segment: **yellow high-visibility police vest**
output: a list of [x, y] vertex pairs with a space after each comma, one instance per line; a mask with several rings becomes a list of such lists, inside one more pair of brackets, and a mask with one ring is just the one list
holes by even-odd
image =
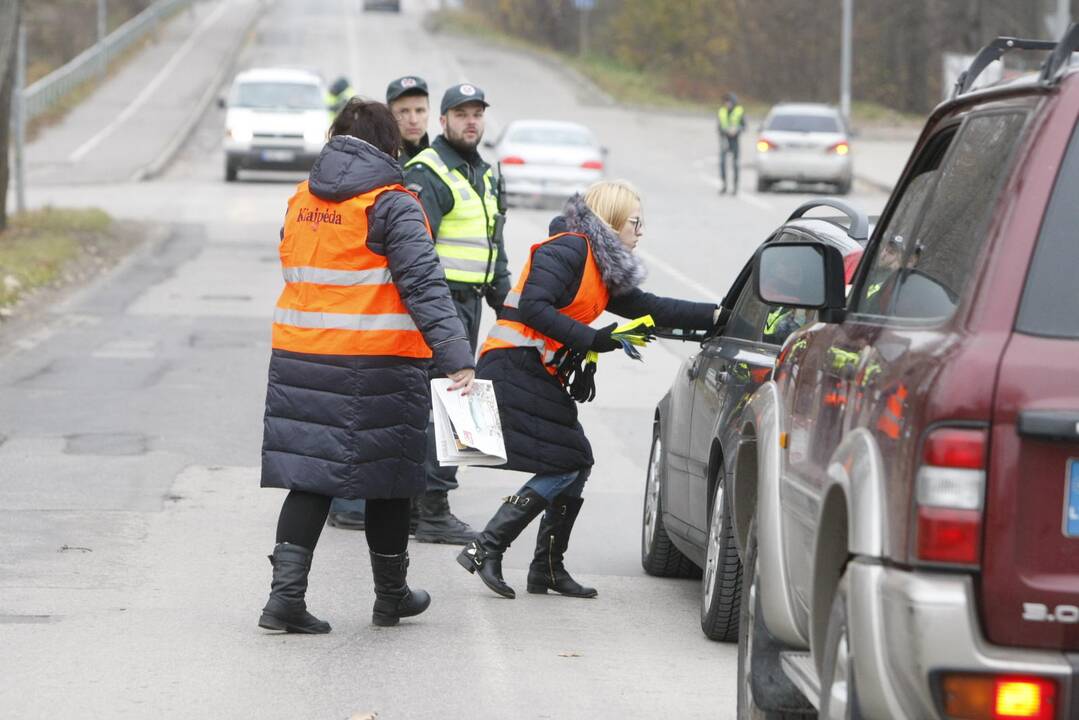
[[720, 127], [724, 130], [735, 129], [740, 128], [744, 114], [744, 108], [740, 105], [736, 105], [730, 112], [725, 104], [718, 109], [718, 116]]
[[461, 283], [486, 284], [493, 282], [496, 257], [496, 249], [493, 237], [498, 206], [494, 190], [494, 180], [490, 168], [485, 173], [483, 178], [484, 196], [480, 196], [465, 176], [458, 170], [449, 168], [435, 149], [428, 147], [406, 162], [406, 167], [423, 164], [435, 173], [455, 195], [454, 209], [443, 217], [437, 232], [435, 248], [444, 268], [447, 280]]

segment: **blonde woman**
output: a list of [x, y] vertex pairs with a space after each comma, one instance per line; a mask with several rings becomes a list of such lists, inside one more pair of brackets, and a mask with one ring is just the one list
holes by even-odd
[[607, 353], [622, 347], [611, 336], [615, 323], [597, 330], [589, 325], [605, 310], [630, 319], [651, 313], [657, 325], [670, 328], [709, 329], [720, 323], [721, 310], [717, 305], [657, 297], [638, 289], [646, 273], [634, 250], [643, 236], [644, 224], [640, 195], [629, 183], [606, 181], [593, 185], [584, 196], [574, 195], [551, 225], [551, 236], [533, 247], [528, 260], [497, 322], [482, 348], [476, 377], [493, 380], [509, 459], [504, 468], [536, 474], [516, 494], [506, 498], [484, 530], [458, 555], [458, 562], [499, 595], [512, 599], [516, 592], [502, 579], [501, 555], [532, 520], [543, 512], [534, 558], [528, 571], [527, 590], [532, 593], [552, 591], [568, 596], [593, 598], [597, 590], [579, 585], [564, 568], [563, 559], [576, 518], [582, 505], [582, 492], [594, 461], [590, 444], [578, 420], [576, 405], [556, 364], [566, 351]]

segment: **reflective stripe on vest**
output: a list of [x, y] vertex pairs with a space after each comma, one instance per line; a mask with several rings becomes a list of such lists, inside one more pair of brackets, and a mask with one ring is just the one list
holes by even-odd
[[435, 149], [428, 147], [406, 162], [406, 168], [420, 163], [429, 168], [450, 188], [455, 200], [453, 209], [443, 217], [437, 233], [435, 248], [445, 270], [447, 280], [473, 284], [489, 284], [494, 280], [495, 246], [492, 237], [494, 231], [497, 202], [493, 191], [494, 183], [490, 168], [483, 175], [484, 195], [482, 199], [460, 170], [449, 168]]
[[408, 192], [399, 185], [386, 186], [339, 203], [322, 199], [312, 194], [304, 181], [290, 200], [279, 250], [285, 286], [275, 307], [272, 346], [276, 349], [312, 354], [429, 358], [432, 354], [407, 309], [393, 281], [387, 258], [372, 251], [367, 245], [367, 213], [383, 192]]
[[721, 128], [725, 130], [739, 128], [744, 114], [744, 108], [740, 105], [736, 105], [733, 109], [729, 111], [726, 105], [719, 107], [718, 117]]
[[[590, 324], [605, 310], [609, 299], [609, 292], [604, 284], [589, 241], [586, 236], [575, 233], [561, 233], [533, 246], [525, 266], [512, 292], [507, 297], [505, 305], [516, 308], [531, 271], [532, 258], [537, 249], [547, 242], [569, 235], [585, 238], [588, 253], [577, 293], [572, 302], [564, 308], [559, 308], [558, 312], [582, 324]], [[492, 350], [519, 347], [534, 347], [539, 353], [547, 371], [553, 375], [558, 371], [550, 365], [557, 351], [563, 346], [561, 342], [547, 336], [521, 322], [501, 318], [489, 333], [480, 352], [481, 356]]]

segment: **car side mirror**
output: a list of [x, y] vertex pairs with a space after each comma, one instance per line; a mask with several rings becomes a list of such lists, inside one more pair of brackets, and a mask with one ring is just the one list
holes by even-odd
[[217, 99], [217, 107], [221, 109], [225, 109], [226, 105], [226, 101], [224, 97], [219, 96]]
[[607, 157], [609, 153], [609, 148], [605, 146], [601, 146], [600, 148], [600, 152], [603, 157]]
[[488, 149], [493, 149], [495, 148], [495, 144], [492, 140], [487, 140], [483, 142], [483, 146]]
[[754, 290], [761, 301], [770, 305], [818, 310], [821, 322], [841, 322], [845, 312], [845, 281], [843, 259], [838, 249], [815, 241], [787, 243], [767, 244], [758, 249], [754, 258]]

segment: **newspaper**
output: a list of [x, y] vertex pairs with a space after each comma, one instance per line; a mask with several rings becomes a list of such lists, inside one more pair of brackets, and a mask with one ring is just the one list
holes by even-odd
[[466, 396], [457, 391], [450, 392], [448, 388], [452, 383], [447, 377], [431, 380], [433, 423], [435, 427], [437, 458], [441, 466], [462, 465], [500, 465], [506, 463], [507, 458], [493, 385], [490, 380], [475, 380], [471, 394]]

